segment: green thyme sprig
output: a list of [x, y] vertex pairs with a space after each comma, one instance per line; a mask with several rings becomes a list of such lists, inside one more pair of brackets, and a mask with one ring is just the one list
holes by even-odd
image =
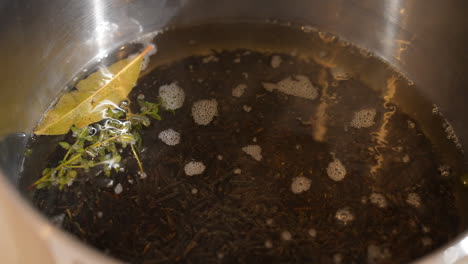
[[120, 162], [122, 158], [120, 154], [123, 149], [130, 147], [132, 154], [137, 162], [141, 173], [145, 173], [138, 152], [141, 145], [141, 138], [139, 131], [143, 128], [149, 126], [151, 122], [150, 118], [161, 120], [159, 112], [160, 103], [153, 103], [141, 100], [137, 100], [140, 107], [140, 113], [134, 114], [127, 109], [120, 108], [116, 109], [108, 109], [106, 112], [106, 118], [100, 123], [81, 128], [71, 127], [72, 135], [75, 139], [74, 143], [64, 142], [58, 144], [67, 151], [63, 158], [56, 167], [47, 168], [42, 171], [42, 177], [33, 184], [37, 189], [56, 186], [61, 189], [70, 184], [75, 180], [78, 174], [77, 170], [81, 169], [87, 172], [91, 169], [99, 166], [103, 171], [106, 176], [110, 176], [113, 170], [117, 172], [120, 168]]

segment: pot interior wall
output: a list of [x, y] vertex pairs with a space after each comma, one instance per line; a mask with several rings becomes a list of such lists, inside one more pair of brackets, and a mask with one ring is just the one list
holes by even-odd
[[[3, 138], [0, 148], [1, 154], [0, 165], [6, 175], [13, 183], [17, 182], [27, 136], [60, 90], [78, 73], [98, 57], [121, 44], [135, 39], [144, 34], [169, 27], [178, 27], [210, 22], [248, 21], [261, 22], [274, 20], [312, 27], [335, 34], [378, 55], [423, 89], [419, 93], [438, 105], [457, 133], [463, 146], [467, 146], [468, 134], [467, 105], [464, 101], [467, 95], [465, 87], [468, 83], [465, 72], [468, 65], [467, 48], [468, 40], [463, 12], [468, 6], [467, 2], [459, 0], [442, 1], [433, 0], [423, 1], [409, 0], [375, 1], [371, 0], [357, 1], [338, 0], [322, 1], [241, 0], [235, 1], [221, 0], [208, 0], [198, 1], [182, 0], [166, 1], [136, 0], [132, 1], [116, 0], [52, 1], [0, 1], [0, 33], [1, 39], [0, 48], [4, 62], [0, 74], [1, 89], [0, 106], [3, 116], [0, 122], [0, 134]], [[414, 106], [407, 102], [408, 109]]]

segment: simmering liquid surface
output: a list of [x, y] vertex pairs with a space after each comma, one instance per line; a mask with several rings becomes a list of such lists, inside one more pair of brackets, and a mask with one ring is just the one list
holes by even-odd
[[[464, 228], [464, 221], [456, 183], [464, 171], [462, 155], [458, 149], [456, 136], [436, 108], [419, 94], [413, 84], [372, 55], [332, 36], [306, 27], [299, 28], [274, 25], [235, 24], [231, 25], [211, 25], [169, 30], [156, 36], [154, 41], [158, 51], [128, 98], [131, 103], [140, 98], [158, 103], [161, 87], [175, 87], [184, 91], [185, 99], [180, 110], [161, 112], [161, 120], [142, 130], [141, 160], [147, 175], [138, 175], [138, 166], [128, 149], [122, 150], [121, 170], [107, 177], [95, 172], [80, 172], [74, 183], [60, 191], [56, 188], [27, 191], [34, 204], [58, 225], [87, 243], [114, 257], [133, 263], [405, 263], [428, 253], [452, 239]], [[64, 151], [55, 145], [64, 137], [40, 136], [31, 139], [32, 154], [25, 161], [24, 186], [28, 186], [39, 177], [42, 169], [59, 161]], [[109, 61], [125, 56], [140, 48], [140, 44], [131, 44], [109, 57]], [[130, 104], [133, 110], [138, 111], [137, 104]]]

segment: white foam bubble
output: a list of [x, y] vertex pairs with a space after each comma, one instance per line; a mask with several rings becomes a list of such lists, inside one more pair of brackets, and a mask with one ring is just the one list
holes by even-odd
[[180, 87], [178, 86], [176, 82], [174, 82], [168, 85], [164, 85], [159, 88], [159, 95], [162, 101], [162, 106], [167, 109], [170, 110], [175, 110], [181, 108], [183, 104], [185, 99], [185, 95], [184, 90]]
[[152, 48], [144, 57], [142, 62], [141, 71], [144, 71], [147, 67], [149, 65], [149, 61], [150, 61], [149, 57], [157, 53], [157, 48], [152, 42], [155, 36], [161, 33], [161, 31], [154, 31], [141, 36], [137, 39], [131, 42], [132, 43], [137, 43], [142, 44], [143, 47], [152, 46]]
[[339, 253], [337, 253], [333, 255], [333, 263], [336, 264], [341, 264], [343, 259], [343, 256]]
[[232, 96], [239, 98], [240, 97], [244, 94], [247, 87], [248, 86], [244, 84], [240, 84], [238, 85], [234, 88], [232, 90]]
[[190, 161], [185, 165], [184, 170], [185, 174], [188, 176], [200, 175], [201, 174], [205, 171], [206, 167], [202, 162], [196, 161]]
[[316, 229], [312, 228], [311, 227], [308, 231], [308, 234], [309, 236], [314, 238], [315, 236], [316, 238], [317, 233]]
[[421, 200], [420, 196], [416, 193], [409, 193], [406, 200], [407, 203], [412, 206], [418, 208], [421, 206]]
[[252, 110], [252, 107], [248, 105], [243, 105], [243, 110], [248, 113]]
[[370, 202], [380, 208], [384, 208], [387, 207], [387, 203], [386, 199], [382, 194], [378, 193], [372, 193], [369, 198]]
[[446, 135], [447, 139], [451, 140], [460, 151], [462, 152], [464, 151], [460, 141], [458, 137], [455, 133], [455, 131], [452, 126], [448, 120], [444, 118], [440, 109], [436, 104], [434, 104], [432, 110], [432, 114], [440, 116], [442, 119], [442, 124], [445, 130]]
[[233, 173], [238, 175], [242, 173], [242, 170], [239, 168], [235, 168], [237, 169], [234, 169]]
[[445, 119], [443, 119], [443, 126], [445, 130], [446, 136], [447, 139], [452, 141], [459, 150], [463, 150], [462, 146], [458, 137], [455, 132], [455, 131], [450, 123]]
[[350, 77], [349, 73], [345, 71], [342, 67], [337, 66], [330, 69], [330, 71], [334, 79], [339, 81], [342, 80], [346, 80], [350, 78]]
[[196, 124], [201, 125], [208, 125], [214, 118], [214, 117], [218, 115], [218, 110], [217, 108], [218, 104], [216, 100], [215, 99], [211, 99], [209, 100], [200, 100], [196, 102], [192, 105], [192, 115], [194, 120]]
[[354, 216], [350, 211], [348, 208], [344, 208], [340, 209], [336, 212], [335, 217], [336, 219], [346, 225], [347, 224], [353, 221], [354, 221]]
[[440, 107], [439, 109], [438, 105], [434, 104], [433, 103], [432, 114], [436, 115], [440, 115]]
[[345, 167], [340, 160], [336, 159], [335, 159], [331, 162], [330, 162], [327, 168], [327, 173], [328, 177], [334, 181], [340, 181], [344, 179], [346, 175], [347, 172]]
[[292, 234], [288, 231], [284, 230], [286, 231], [284, 231], [281, 233], [281, 237], [284, 241], [288, 241], [292, 240]]
[[357, 112], [355, 112], [352, 121], [350, 122], [350, 126], [356, 128], [367, 128], [372, 126], [376, 122], [374, 121], [376, 114], [376, 110], [374, 109], [364, 109]]
[[219, 60], [219, 58], [213, 55], [209, 55], [211, 56], [204, 57], [202, 60], [204, 64], [205, 63], [218, 62]]
[[428, 247], [432, 246], [433, 242], [431, 238], [427, 237], [423, 237], [421, 240], [421, 241], [423, 245], [423, 246]]
[[122, 193], [123, 189], [122, 185], [119, 183], [119, 185], [118, 183], [114, 189], [114, 191], [117, 195], [118, 194]]
[[373, 244], [370, 244], [367, 249], [367, 263], [370, 264], [387, 263], [383, 260], [388, 260], [391, 256], [391, 255], [388, 249], [382, 249], [378, 246]]
[[242, 148], [242, 149], [245, 153], [249, 155], [254, 159], [257, 161], [260, 161], [262, 158], [262, 153], [261, 155], [262, 148], [258, 145], [249, 145]]
[[288, 95], [299, 97], [307, 99], [312, 100], [316, 99], [318, 97], [318, 93], [317, 88], [313, 86], [313, 85], [307, 76], [301, 75], [296, 75], [292, 77], [287, 77], [286, 79], [282, 80], [277, 83], [262, 83], [264, 89], [271, 92], [277, 90]]
[[407, 154], [403, 156], [402, 161], [404, 163], [409, 163], [411, 160], [408, 154]]
[[150, 58], [149, 57], [157, 53], [157, 49], [155, 45], [151, 44], [152, 48], [144, 57], [142, 62], [141, 71], [142, 71], [146, 70], [150, 62]]
[[271, 59], [271, 63], [270, 63], [272, 68], [277, 68], [281, 65], [282, 61], [282, 58], [278, 55], [273, 55]]
[[168, 130], [161, 131], [158, 136], [161, 141], [170, 146], [174, 146], [180, 143], [180, 133], [172, 129], [166, 129]]
[[449, 177], [451, 173], [451, 170], [450, 166], [446, 165], [441, 165], [438, 167], [438, 171], [439, 171], [441, 176], [445, 177]]
[[311, 181], [309, 178], [302, 176], [298, 176], [300, 177], [294, 177], [292, 181], [291, 187], [291, 191], [296, 194], [298, 194], [309, 190], [311, 186]]

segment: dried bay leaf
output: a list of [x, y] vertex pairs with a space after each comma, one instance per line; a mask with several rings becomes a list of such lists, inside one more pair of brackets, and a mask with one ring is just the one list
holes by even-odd
[[150, 51], [152, 47], [148, 46], [144, 51], [134, 58], [127, 58], [116, 63], [107, 68], [101, 69], [82, 80], [76, 85], [76, 89], [62, 96], [54, 107], [48, 111], [34, 133], [38, 135], [58, 135], [67, 133], [72, 125], [81, 128], [101, 120], [106, 117], [106, 112], [108, 108], [115, 108], [126, 98], [137, 82], [141, 69], [142, 62], [146, 53]]

